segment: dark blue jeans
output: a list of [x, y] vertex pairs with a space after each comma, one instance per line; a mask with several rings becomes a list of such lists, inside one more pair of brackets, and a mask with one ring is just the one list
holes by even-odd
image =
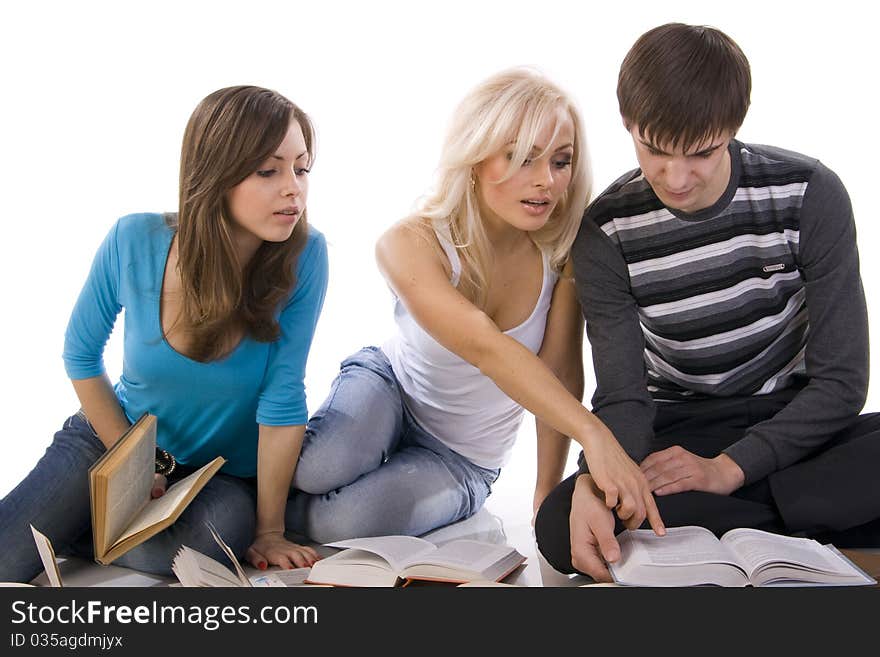
[[[0, 581], [28, 582], [43, 570], [29, 526], [32, 525], [50, 538], [56, 553], [93, 558], [88, 476], [88, 469], [106, 450], [83, 415], [75, 414], [68, 419], [30, 474], [0, 502]], [[211, 521], [224, 539], [238, 555], [242, 555], [252, 541], [255, 529], [256, 481], [217, 473], [173, 525], [120, 557], [114, 564], [165, 576], [172, 575], [171, 562], [182, 543], [223, 562], [225, 558], [207, 530], [204, 522]], [[190, 472], [180, 466], [169, 481], [169, 485]]]
[[[690, 491], [655, 498], [666, 526], [700, 525], [719, 535], [736, 527], [748, 527], [779, 533], [808, 536], [839, 547], [880, 547], [880, 481], [876, 472], [880, 457], [880, 412], [856, 416], [849, 427], [833, 437], [815, 454], [727, 495]], [[789, 404], [797, 390], [782, 390], [765, 396], [737, 397], [658, 405], [654, 424], [655, 436], [649, 452], [656, 452], [677, 444], [704, 458], [712, 458], [742, 437], [750, 427], [775, 415]], [[571, 475], [547, 496], [536, 518], [535, 531], [538, 547], [549, 563], [560, 572], [572, 573], [569, 518], [576, 475]], [[617, 520], [616, 531], [623, 531], [623, 525]]]

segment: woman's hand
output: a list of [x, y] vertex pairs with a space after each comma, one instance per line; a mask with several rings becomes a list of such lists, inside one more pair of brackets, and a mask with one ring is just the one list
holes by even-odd
[[284, 569], [311, 566], [319, 557], [313, 549], [287, 541], [284, 536], [285, 521], [284, 516], [291, 482], [301, 447], [305, 429], [305, 425], [285, 426], [271, 426], [259, 424], [256, 526], [256, 536], [245, 557], [257, 568], [264, 569], [271, 565], [276, 565]]
[[313, 548], [292, 543], [285, 538], [283, 532], [269, 532], [258, 535], [246, 553], [247, 560], [255, 567], [263, 570], [272, 565], [276, 565], [283, 569], [288, 569], [302, 567], [310, 567], [320, 558]]
[[607, 508], [614, 509], [616, 514], [628, 529], [638, 528], [646, 518], [657, 535], [665, 535], [665, 529], [647, 480], [638, 466], [626, 453], [610, 432], [606, 431], [592, 437], [587, 443], [584, 449], [584, 453], [593, 483], [601, 490]]
[[154, 474], [154, 480], [151, 492], [151, 498], [153, 499], [158, 498], [164, 495], [167, 487], [167, 479], [164, 475], [158, 474]]

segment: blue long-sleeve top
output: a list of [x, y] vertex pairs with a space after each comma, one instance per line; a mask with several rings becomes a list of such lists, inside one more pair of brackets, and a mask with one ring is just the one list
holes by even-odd
[[282, 337], [271, 343], [258, 342], [246, 336], [226, 358], [206, 363], [194, 361], [174, 350], [164, 338], [160, 317], [160, 301], [166, 262], [174, 233], [160, 213], [124, 215], [112, 228], [98, 250], [86, 282], [75, 305], [65, 335], [63, 358], [68, 376], [75, 380], [104, 375], [103, 351], [119, 312], [124, 308], [123, 370], [114, 391], [130, 422], [147, 412], [157, 416], [157, 442], [183, 464], [197, 468], [219, 455], [227, 459], [223, 472], [247, 478], [256, 475], [258, 425], [284, 426], [305, 424], [308, 418], [304, 382], [307, 357], [327, 287], [328, 265], [326, 242], [322, 234], [310, 226], [307, 243], [297, 260], [296, 287], [278, 312]]

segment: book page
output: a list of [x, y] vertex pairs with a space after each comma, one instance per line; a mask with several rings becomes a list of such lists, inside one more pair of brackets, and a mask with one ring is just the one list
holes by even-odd
[[708, 530], [701, 527], [688, 526], [668, 528], [665, 536], [656, 536], [652, 530], [633, 530], [622, 533], [619, 537], [621, 552], [621, 563], [632, 562], [642, 565], [663, 566], [678, 566], [695, 564], [726, 563], [738, 565], [735, 555], [727, 548]]
[[108, 546], [114, 544], [125, 532], [126, 528], [132, 520], [149, 501], [153, 482], [155, 467], [156, 426], [154, 422], [139, 435], [133, 434], [129, 455], [120, 464], [120, 468], [114, 471], [110, 470], [103, 474], [106, 480], [106, 501], [105, 534]]
[[186, 587], [235, 587], [241, 585], [234, 573], [220, 563], [204, 554], [183, 544], [172, 562], [172, 570], [178, 578], [182, 585]]
[[832, 559], [825, 548], [817, 542], [810, 539], [791, 537], [750, 529], [738, 529], [727, 532], [722, 539], [737, 555], [751, 576], [758, 568], [771, 563], [789, 563], [804, 568], [822, 572], [846, 572], [839, 560]]
[[437, 549], [435, 545], [423, 539], [407, 536], [384, 536], [355, 539], [351, 539], [327, 544], [328, 547], [345, 548], [351, 548], [371, 552], [383, 558], [391, 567], [395, 571], [399, 572], [409, 563]]
[[245, 574], [235, 554], [220, 536], [213, 524], [209, 522], [206, 523], [213, 538], [233, 565], [241, 585], [246, 587], [252, 584]]
[[[148, 501], [139, 515], [129, 526], [125, 527], [124, 532], [117, 538], [121, 540], [130, 537], [160, 522], [173, 515], [178, 506], [182, 504], [204, 471], [211, 467], [214, 462], [212, 461], [174, 484], [168, 488], [163, 496]], [[150, 462], [150, 471], [154, 471], [154, 452]], [[153, 474], [150, 474], [149, 482], [152, 487]], [[149, 499], [150, 487], [146, 491]]]
[[60, 572], [54, 550], [49, 539], [43, 534], [30, 525], [31, 530], [37, 547], [38, 552], [49, 582], [52, 587], [62, 587]]
[[354, 548], [350, 548], [319, 560], [311, 567], [307, 580], [308, 584], [325, 584], [347, 586], [374, 586], [385, 587], [395, 586], [399, 580], [397, 572], [391, 570], [390, 566], [384, 558], [373, 552]]
[[509, 546], [463, 539], [449, 542], [430, 553], [408, 562], [408, 566], [423, 564], [441, 565], [453, 568], [481, 572], [485, 571], [511, 553], [512, 549]]
[[306, 567], [286, 570], [279, 570], [259, 575], [255, 575], [250, 578], [251, 584], [255, 587], [328, 587], [325, 585], [317, 585], [304, 583], [310, 573], [310, 568]]

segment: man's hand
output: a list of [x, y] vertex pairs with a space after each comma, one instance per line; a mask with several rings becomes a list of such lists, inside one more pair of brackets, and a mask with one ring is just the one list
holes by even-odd
[[615, 521], [611, 510], [605, 506], [603, 493], [596, 486], [589, 474], [584, 474], [577, 478], [572, 498], [570, 518], [571, 561], [574, 568], [600, 582], [611, 582], [612, 578], [605, 562], [613, 562], [620, 558], [620, 547], [614, 535]]
[[655, 495], [665, 495], [693, 490], [728, 495], [742, 486], [745, 478], [742, 469], [725, 453], [709, 459], [700, 457], [679, 446], [674, 446], [651, 454], [639, 465]]

